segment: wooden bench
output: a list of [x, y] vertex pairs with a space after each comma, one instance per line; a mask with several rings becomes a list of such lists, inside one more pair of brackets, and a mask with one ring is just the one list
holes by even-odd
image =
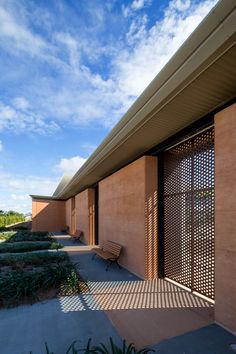
[[120, 269], [120, 266], [118, 262], [119, 257], [121, 252], [122, 246], [114, 242], [107, 240], [108, 241], [104, 241], [102, 247], [92, 249], [92, 250], [94, 253], [92, 259], [96, 258], [95, 257], [95, 256], [99, 256], [103, 259], [108, 261], [109, 263], [106, 268], [106, 272], [112, 263], [116, 263]]
[[83, 231], [79, 230], [75, 230], [77, 231], [73, 234], [71, 236], [74, 241], [80, 241], [81, 243], [81, 239], [84, 235]]

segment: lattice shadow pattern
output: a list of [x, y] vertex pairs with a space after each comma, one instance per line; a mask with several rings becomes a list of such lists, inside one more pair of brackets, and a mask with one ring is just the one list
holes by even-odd
[[133, 309], [150, 309], [173, 308], [195, 308], [212, 307], [214, 305], [178, 287], [171, 283], [161, 279], [154, 279], [156, 280], [144, 281], [125, 281], [89, 282], [88, 285], [89, 289], [87, 293], [76, 296], [64, 297], [59, 298], [60, 305], [62, 312], [94, 310], [110, 310]]

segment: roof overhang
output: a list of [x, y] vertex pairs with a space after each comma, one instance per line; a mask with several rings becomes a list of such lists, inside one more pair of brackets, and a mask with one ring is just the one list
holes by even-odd
[[235, 97], [236, 89], [236, 44], [236, 8], [235, 0], [222, 0], [215, 7], [186, 41], [141, 95], [81, 168], [62, 189], [58, 188], [54, 194], [58, 198], [67, 199], [99, 181], [152, 148], [201, 118], [220, 107]]
[[68, 184], [71, 179], [72, 179], [73, 175], [65, 174], [62, 178], [53, 194], [53, 196], [57, 196], [57, 194], [59, 194], [61, 190], [63, 190], [66, 185]]
[[45, 200], [50, 201], [48, 200], [53, 201], [64, 201], [64, 199], [62, 199], [50, 196], [36, 195], [31, 195], [29, 196], [33, 199], [31, 200], [43, 200], [41, 201]]

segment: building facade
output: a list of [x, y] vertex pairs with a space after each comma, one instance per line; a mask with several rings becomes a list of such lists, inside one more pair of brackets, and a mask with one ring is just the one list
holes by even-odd
[[112, 240], [124, 246], [119, 263], [145, 280], [160, 277], [167, 277], [215, 301], [215, 321], [236, 333], [236, 126], [236, 105], [235, 101], [236, 85], [236, 16], [235, 1], [220, 1], [137, 100], [107, 137], [76, 174], [65, 183], [60, 184], [52, 197], [32, 196], [33, 230], [66, 231], [73, 234], [80, 230], [84, 232], [84, 242], [89, 245], [100, 244], [105, 240]]

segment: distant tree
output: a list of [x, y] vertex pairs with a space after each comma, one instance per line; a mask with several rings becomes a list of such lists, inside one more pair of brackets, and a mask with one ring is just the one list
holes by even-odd
[[22, 222], [26, 220], [25, 219], [24, 214], [16, 212], [12, 210], [5, 212], [2, 210], [0, 210], [0, 227], [2, 227], [10, 225], [18, 222]]

